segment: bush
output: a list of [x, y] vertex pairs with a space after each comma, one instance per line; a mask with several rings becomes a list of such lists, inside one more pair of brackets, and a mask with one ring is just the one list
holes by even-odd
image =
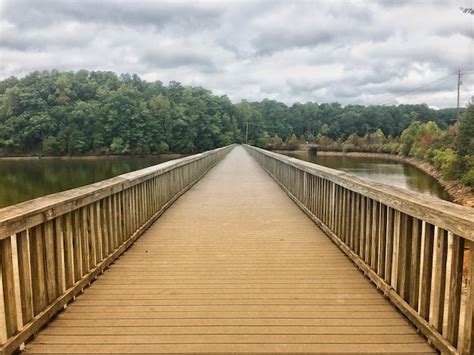
[[286, 148], [289, 150], [296, 150], [298, 149], [300, 145], [300, 142], [294, 133], [288, 140], [286, 143]]
[[456, 179], [459, 175], [459, 158], [455, 151], [451, 147], [443, 150], [439, 149], [434, 152], [433, 162], [435, 167], [442, 172], [445, 177], [449, 179]]
[[463, 174], [462, 179], [461, 179], [463, 183], [470, 187], [472, 189], [474, 189], [474, 168], [472, 168], [467, 171], [467, 172]]

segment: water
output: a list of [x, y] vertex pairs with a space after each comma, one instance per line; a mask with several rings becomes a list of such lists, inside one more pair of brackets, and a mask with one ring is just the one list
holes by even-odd
[[0, 159], [0, 208], [49, 194], [85, 185], [103, 180], [125, 173], [154, 165], [179, 157], [175, 155], [163, 155], [165, 156], [141, 157], [108, 157], [86, 158], [54, 158], [32, 159]]
[[284, 153], [292, 157], [346, 172], [353, 174], [359, 177], [372, 180], [433, 196], [446, 200], [450, 200], [449, 194], [444, 189], [434, 178], [415, 167], [407, 163], [385, 159], [347, 156], [321, 156], [305, 151]]

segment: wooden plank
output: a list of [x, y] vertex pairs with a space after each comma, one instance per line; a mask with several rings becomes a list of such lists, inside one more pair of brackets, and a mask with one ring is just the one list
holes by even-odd
[[31, 268], [30, 252], [28, 234], [27, 230], [17, 234], [17, 242], [18, 260], [19, 276], [20, 296], [20, 300], [22, 312], [22, 323], [25, 324], [29, 322], [33, 317], [33, 300], [32, 291]]
[[65, 244], [63, 222], [64, 224], [64, 216], [60, 216], [54, 220], [54, 238], [56, 261], [56, 283], [57, 291], [58, 295], [63, 294], [66, 289], [66, 285], [65, 252]]
[[83, 258], [82, 235], [82, 227], [80, 210], [77, 210], [72, 213], [72, 223], [73, 235], [72, 242], [73, 240], [74, 263], [74, 272], [75, 276], [74, 281], [76, 282], [80, 280], [84, 274], [83, 269], [83, 264], [82, 260]]
[[419, 305], [419, 313], [421, 317], [427, 321], [429, 320], [431, 299], [432, 269], [433, 270], [434, 243], [435, 237], [435, 227], [426, 222], [423, 236], [424, 240], [422, 254], [423, 252], [423, 262], [421, 268], [421, 273]]
[[69, 213], [64, 216], [64, 223], [63, 227], [64, 233], [64, 257], [65, 279], [65, 283], [66, 289], [70, 288], [75, 282], [76, 273], [75, 266], [74, 240], [73, 217], [73, 213]]
[[11, 238], [0, 240], [0, 269], [3, 294], [3, 298], [6, 336], [8, 337], [15, 333], [18, 329], [18, 325], [16, 301], [14, 278], [13, 264], [12, 243]]
[[55, 244], [54, 225], [52, 220], [45, 222], [43, 228], [44, 240], [44, 244], [45, 261], [44, 265], [45, 269], [45, 277], [47, 296], [47, 304], [51, 303], [58, 297], [57, 278], [57, 273], [56, 269], [57, 265], [55, 252], [56, 246]]
[[431, 297], [432, 320], [429, 322], [440, 332], [442, 332], [444, 315], [445, 296], [446, 284], [447, 251], [448, 247], [447, 243], [448, 239], [447, 232], [441, 229], [437, 229], [436, 238], [435, 237], [433, 275]]
[[[261, 352], [262, 344], [204, 344], [194, 343], [192, 344], [145, 344], [139, 345], [135, 344], [111, 345], [39, 345], [29, 352], [37, 353], [44, 353], [48, 351], [59, 353], [71, 352], [72, 353], [91, 353], [95, 352], [100, 353], [125, 353], [129, 352], [146, 353], [170, 353], [175, 352], [188, 354], [193, 352], [208, 353], [214, 353], [218, 352], [229, 353], [257, 353]], [[392, 354], [396, 352], [413, 354], [414, 353], [435, 353], [423, 344], [387, 344], [383, 345], [377, 344], [321, 344], [317, 347], [321, 353], [353, 353], [358, 354], [366, 352]], [[312, 344], [285, 344], [270, 344], [265, 346], [269, 353], [311, 353], [316, 345]]]
[[447, 327], [446, 338], [457, 348], [460, 322], [461, 302], [462, 282], [464, 253], [464, 239], [458, 236], [453, 236], [453, 240], [451, 252], [450, 282], [447, 317]]
[[387, 216], [386, 207], [381, 203], [379, 207], [378, 226], [378, 250], [377, 269], [377, 273], [383, 278], [385, 274], [385, 267], [386, 245], [386, 214]]
[[95, 250], [95, 254], [94, 265], [96, 265], [103, 259], [104, 255], [103, 248], [102, 225], [104, 224], [101, 217], [102, 217], [100, 209], [100, 200], [91, 207], [91, 212], [93, 223], [92, 227], [93, 231], [95, 244], [94, 246]]
[[393, 247], [394, 233], [394, 211], [391, 207], [387, 207], [386, 224], [386, 244], [385, 267], [385, 275], [384, 279], [387, 283], [391, 284], [392, 270], [392, 263], [393, 251], [394, 245]]
[[409, 302], [412, 307], [416, 310], [418, 310], [419, 298], [420, 282], [420, 278], [421, 260], [420, 262], [421, 254], [422, 230], [422, 220], [414, 219], [412, 224], [411, 239], [411, 243], [409, 252], [411, 253], [410, 260], [410, 266], [409, 270], [410, 274], [408, 291], [409, 293]]
[[45, 242], [44, 244], [43, 226], [40, 225], [29, 230], [29, 237], [31, 257], [31, 275], [32, 283], [33, 305], [34, 315], [39, 314], [48, 304], [46, 284], [46, 275], [44, 262], [45, 258], [44, 251]]
[[468, 265], [467, 263], [468, 271], [468, 276], [466, 286], [466, 305], [464, 309], [464, 315], [463, 319], [464, 323], [462, 329], [463, 335], [462, 354], [474, 354], [474, 242], [470, 241], [466, 242], [468, 248], [469, 256]]

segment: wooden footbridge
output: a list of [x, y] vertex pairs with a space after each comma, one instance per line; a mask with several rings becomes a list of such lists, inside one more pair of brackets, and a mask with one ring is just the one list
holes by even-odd
[[248, 146], [230, 146], [169, 162], [80, 188], [37, 199], [0, 210], [0, 339], [2, 352], [63, 353], [253, 352], [328, 353], [473, 353], [474, 255], [474, 210], [411, 192], [359, 179], [347, 174]]

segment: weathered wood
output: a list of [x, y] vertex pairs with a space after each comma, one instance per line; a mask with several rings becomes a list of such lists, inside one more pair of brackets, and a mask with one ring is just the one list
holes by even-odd
[[69, 213], [64, 216], [64, 227], [63, 225], [64, 233], [64, 255], [65, 279], [65, 283], [66, 289], [70, 288], [75, 282], [76, 273], [75, 268], [75, 263], [74, 259], [75, 255], [74, 250], [74, 236], [73, 223], [72, 219], [73, 217], [71, 213]]
[[416, 310], [418, 310], [419, 299], [420, 279], [420, 269], [421, 265], [420, 260], [421, 252], [422, 230], [422, 221], [414, 218], [412, 225], [411, 237], [410, 254], [411, 252], [410, 260], [410, 264], [409, 271], [410, 275], [409, 282], [409, 302], [412, 307]]
[[425, 223], [425, 229], [423, 235], [423, 261], [421, 267], [421, 272], [419, 308], [419, 313], [421, 317], [427, 321], [429, 320], [430, 309], [431, 293], [432, 274], [433, 266], [434, 244], [435, 234], [435, 227], [429, 223]]
[[386, 224], [386, 238], [385, 261], [385, 276], [384, 278], [387, 283], [391, 284], [392, 270], [393, 245], [394, 229], [394, 211], [391, 207], [387, 207]]
[[[321, 182], [322, 195], [327, 197], [327, 186], [333, 184], [338, 186], [337, 196], [341, 195], [343, 225], [334, 229], [325, 216], [323, 203], [323, 213], [308, 214], [325, 232], [364, 272], [375, 284], [387, 293], [397, 306], [430, 340], [442, 352], [455, 353], [458, 340], [458, 330], [463, 317], [468, 329], [463, 330], [464, 348], [472, 347], [469, 342], [472, 336], [470, 332], [471, 304], [472, 300], [467, 296], [466, 316], [462, 317], [460, 286], [462, 282], [462, 274], [459, 270], [463, 256], [459, 244], [474, 240], [474, 214], [472, 210], [434, 199], [384, 185], [362, 180], [350, 175], [252, 147], [246, 146], [251, 155], [280, 183], [274, 171], [283, 167], [290, 167], [312, 175]], [[450, 274], [446, 274], [448, 255], [448, 232], [454, 233], [458, 243], [454, 242], [452, 252]], [[355, 194], [361, 194], [360, 214], [351, 212], [354, 206], [351, 198]], [[306, 212], [305, 202], [308, 198], [301, 198], [296, 194], [292, 194], [299, 206]], [[359, 236], [353, 241], [352, 236], [354, 229], [359, 227]], [[450, 283], [446, 291], [446, 278]], [[448, 320], [443, 323], [445, 312]], [[286, 189], [292, 191], [292, 185]]]
[[187, 164], [194, 164], [198, 166], [200, 161], [213, 156], [217, 156], [221, 157], [227, 153], [231, 146], [228, 146], [163, 163], [147, 168], [120, 175], [120, 176], [78, 188], [42, 197], [2, 209], [0, 216], [0, 240], [9, 236], [30, 228], [49, 220], [95, 202], [153, 178], [167, 173]]
[[434, 250], [434, 259], [432, 287], [432, 291], [431, 295], [432, 301], [432, 316], [433, 318], [430, 323], [440, 332], [442, 332], [444, 315], [445, 296], [446, 284], [446, 275], [448, 244], [448, 240], [447, 231], [440, 229], [438, 229], [436, 234]]
[[57, 296], [63, 294], [66, 290], [66, 285], [65, 276], [66, 272], [65, 267], [65, 250], [64, 230], [63, 226], [64, 216], [60, 216], [54, 220], [54, 236], [56, 268], [56, 280]]
[[470, 208], [465, 207], [426, 195], [369, 180], [365, 180], [344, 172], [306, 162], [279, 154], [251, 146], [252, 150], [285, 164], [318, 176], [327, 181], [331, 181], [353, 191], [375, 200], [381, 201], [386, 205], [406, 214], [437, 226], [469, 240], [474, 240], [474, 230], [472, 227], [474, 223], [474, 210]]
[[451, 252], [450, 282], [447, 318], [447, 332], [446, 337], [456, 348], [458, 343], [459, 330], [459, 326], [461, 306], [462, 278], [463, 272], [464, 250], [464, 238], [454, 235]]
[[57, 265], [55, 251], [56, 246], [55, 244], [54, 225], [52, 220], [45, 222], [43, 229], [44, 236], [45, 256], [45, 277], [47, 296], [48, 303], [52, 302], [58, 297], [56, 271]]
[[25, 324], [29, 322], [33, 317], [33, 301], [32, 288], [31, 269], [30, 248], [28, 236], [28, 231], [24, 231], [17, 234], [18, 269], [19, 269], [20, 298], [22, 313], [22, 323]]
[[[393, 352], [433, 351], [408, 323], [338, 250], [271, 181], [240, 148], [235, 151], [194, 189], [182, 197], [165, 218], [149, 228], [144, 236], [121, 258], [27, 346], [27, 351], [35, 352], [76, 350], [86, 352], [131, 351], [204, 352], [299, 352]], [[241, 214], [236, 218], [235, 210], [237, 204]], [[212, 203], [215, 196], [220, 203]], [[349, 248], [339, 240], [339, 244]]]
[[467, 244], [469, 252], [468, 269], [468, 275], [466, 287], [466, 304], [464, 312], [464, 322], [462, 331], [463, 335], [462, 354], [474, 354], [474, 242], [468, 240]]
[[[13, 309], [21, 314], [23, 326], [18, 330], [12, 327], [13, 318], [8, 315], [5, 333], [1, 350], [10, 353], [43, 326], [57, 311], [61, 309], [93, 280], [139, 236], [173, 202], [231, 150], [232, 146], [180, 160], [178, 164], [171, 162], [163, 163], [160, 168], [153, 167], [123, 175], [125, 179], [112, 179], [106, 183], [93, 184], [87, 187], [69, 191], [71, 199], [59, 194], [49, 198], [55, 203], [50, 206], [45, 205], [47, 199], [35, 200], [30, 207], [35, 210], [33, 214], [21, 204], [11, 208], [3, 209], [0, 213], [0, 230], [4, 231], [34, 224], [31, 228], [18, 232], [17, 238], [19, 283], [18, 288], [19, 299], [15, 300], [15, 287], [13, 294], [4, 292], [10, 289], [10, 279], [7, 259], [1, 254], [2, 301], [1, 307], [4, 312]], [[167, 197], [157, 211], [152, 207], [154, 202], [150, 200], [152, 180], [157, 180], [175, 170], [178, 183], [170, 181]], [[122, 208], [122, 198], [127, 191], [133, 191], [130, 201], [135, 208], [127, 210]], [[134, 222], [133, 229], [128, 233], [123, 229], [125, 219]], [[182, 174], [187, 170], [181, 167], [189, 163], [195, 172], [194, 176]], [[11, 239], [0, 234], [0, 247], [6, 243], [11, 243]], [[79, 199], [78, 190], [86, 195], [84, 199]], [[23, 209], [23, 221], [18, 213]], [[21, 303], [21, 307], [16, 307], [15, 302]], [[34, 215], [41, 212], [41, 216]]]
[[81, 227], [80, 210], [78, 209], [72, 213], [72, 231], [73, 239], [72, 237], [74, 257], [73, 259], [74, 261], [74, 282], [78, 281], [82, 278], [83, 272], [82, 260], [83, 256], [82, 237]]
[[30, 240], [31, 262], [31, 270], [33, 302], [34, 315], [38, 314], [47, 306], [47, 301], [46, 278], [44, 260], [45, 248], [43, 232], [43, 227], [42, 225], [34, 227], [29, 231], [30, 235], [29, 242]]
[[15, 294], [13, 263], [12, 244], [11, 238], [0, 240], [0, 269], [3, 292], [4, 313], [6, 329], [6, 335], [9, 336], [13, 335], [18, 329], [18, 324], [16, 304], [17, 300]]

